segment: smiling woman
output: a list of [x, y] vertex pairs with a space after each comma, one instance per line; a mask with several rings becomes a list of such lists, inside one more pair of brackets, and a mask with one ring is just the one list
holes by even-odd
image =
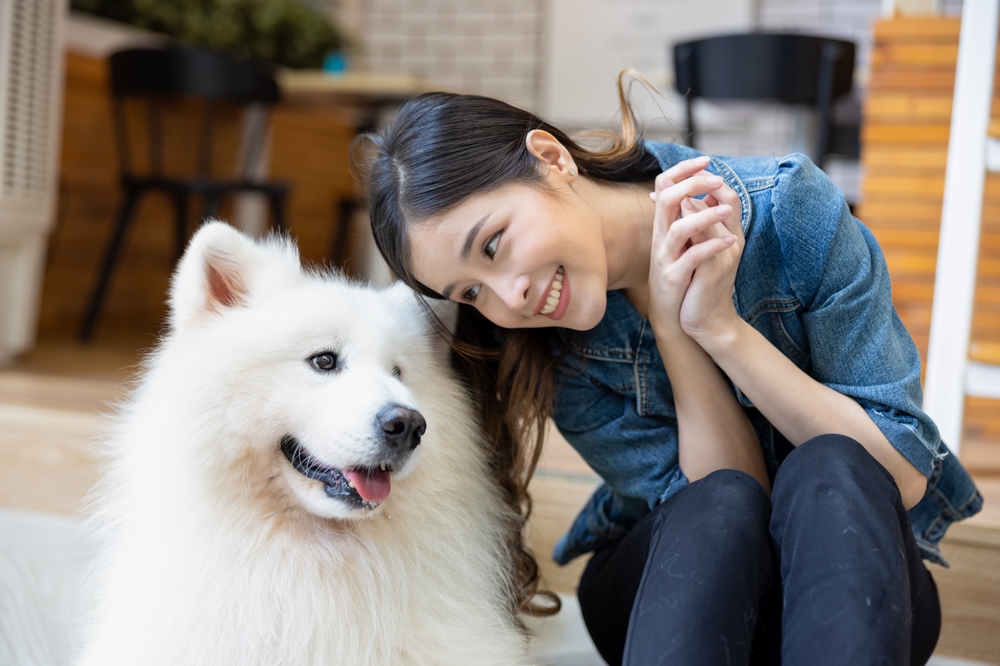
[[[620, 80], [621, 134], [604, 134], [606, 148], [594, 152], [529, 112], [487, 98], [436, 93], [406, 103], [393, 123], [373, 136], [365, 170], [373, 232], [379, 248], [395, 275], [429, 298], [447, 298], [463, 304], [453, 344], [470, 379], [507, 499], [525, 517], [531, 505], [526, 492], [548, 416], [604, 481], [555, 550], [557, 563], [593, 551], [577, 592], [594, 643], [609, 664], [656, 664], [667, 654], [681, 663], [786, 663], [926, 663], [937, 639], [941, 616], [934, 584], [921, 559], [943, 563], [937, 545], [949, 523], [976, 513], [983, 502], [962, 466], [947, 454], [934, 423], [920, 409], [920, 360], [892, 305], [886, 262], [872, 234], [852, 216], [841, 193], [805, 156], [717, 159], [683, 146], [641, 140]], [[521, 548], [521, 600], [529, 608], [537, 588], [533, 557]]]
[[[600, 224], [593, 210], [579, 205], [579, 199], [555, 194], [566, 184], [546, 182], [547, 191], [515, 183], [466, 201], [413, 227], [410, 240], [417, 280], [442, 296], [472, 305], [497, 324], [509, 329], [551, 326], [555, 320], [567, 328], [586, 330], [594, 327], [603, 315], [608, 273]], [[454, 261], [440, 262], [443, 247], [450, 249]], [[574, 291], [578, 299], [569, 317], [565, 317]], [[645, 197], [635, 192], [631, 197], [633, 206]], [[537, 142], [553, 140], [536, 135]], [[479, 218], [470, 229], [467, 220]]]

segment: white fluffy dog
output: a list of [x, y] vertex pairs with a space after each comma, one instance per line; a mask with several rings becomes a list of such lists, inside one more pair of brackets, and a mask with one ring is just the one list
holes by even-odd
[[181, 665], [515, 665], [528, 663], [526, 635], [519, 630], [511, 599], [511, 557], [504, 544], [508, 510], [489, 475], [484, 449], [468, 396], [450, 369], [447, 346], [437, 337], [412, 292], [401, 286], [382, 292], [302, 270], [295, 247], [285, 241], [255, 242], [228, 226], [214, 221], [197, 232], [178, 268], [172, 285], [170, 331], [149, 361], [111, 441], [110, 468], [96, 501], [106, 545], [93, 580], [95, 598], [80, 666]]

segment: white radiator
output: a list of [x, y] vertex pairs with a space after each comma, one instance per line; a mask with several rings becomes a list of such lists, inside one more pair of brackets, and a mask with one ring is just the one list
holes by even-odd
[[55, 218], [58, 162], [61, 124], [64, 58], [62, 39], [68, 0], [0, 0], [0, 363], [8, 362], [32, 346], [35, 336], [47, 237]]

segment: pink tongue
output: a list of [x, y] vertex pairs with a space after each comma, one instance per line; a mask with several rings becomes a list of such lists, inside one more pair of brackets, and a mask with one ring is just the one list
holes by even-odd
[[363, 499], [369, 502], [378, 503], [382, 501], [390, 494], [391, 484], [389, 472], [380, 470], [344, 470], [344, 475], [354, 486]]

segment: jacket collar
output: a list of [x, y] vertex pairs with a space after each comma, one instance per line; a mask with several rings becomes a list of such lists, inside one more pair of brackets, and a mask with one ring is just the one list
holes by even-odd
[[594, 328], [579, 334], [559, 328], [556, 330], [563, 344], [568, 344], [572, 351], [584, 357], [596, 359], [632, 363], [640, 349], [642, 333], [647, 321], [631, 304], [622, 291], [607, 291], [606, 313]]

